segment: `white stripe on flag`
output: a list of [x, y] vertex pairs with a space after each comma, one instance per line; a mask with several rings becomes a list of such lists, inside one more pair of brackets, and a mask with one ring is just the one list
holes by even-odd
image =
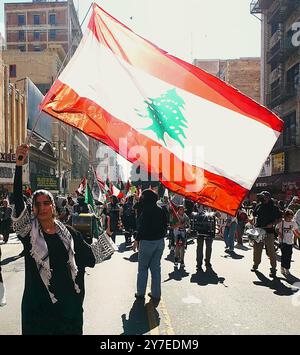
[[[265, 158], [278, 138], [279, 133], [253, 119], [244, 116], [238, 113], [201, 98], [186, 91], [176, 88], [176, 90], [185, 102], [184, 115], [187, 119], [188, 123], [186, 146], [184, 149], [166, 137], [167, 148], [182, 160], [188, 163], [202, 167], [211, 172], [229, 178], [249, 190], [258, 176]], [[136, 113], [135, 109], [143, 110], [145, 98], [138, 89], [140, 83], [146, 97], [156, 98], [168, 90], [173, 89], [171, 85], [133, 67], [117, 58], [96, 40], [92, 32], [88, 29], [84, 39], [76, 53], [61, 76], [59, 80], [71, 87], [77, 94], [93, 101], [118, 119], [123, 120], [141, 133], [156, 141], [161, 145], [163, 142], [158, 140], [154, 132], [143, 129], [151, 125], [151, 120], [140, 118]], [[204, 160], [204, 166], [195, 156], [195, 150], [188, 150], [188, 146], [201, 148], [200, 154]], [[249, 140], [259, 143], [263, 136], [263, 144], [248, 144]], [[131, 81], [128, 71], [137, 81]], [[234, 139], [226, 139], [228, 131], [228, 137], [234, 136]], [[82, 73], [78, 81], [78, 72]]]

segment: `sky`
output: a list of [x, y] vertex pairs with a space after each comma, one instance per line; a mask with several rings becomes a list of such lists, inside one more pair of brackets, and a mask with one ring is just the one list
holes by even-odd
[[[213, 1], [201, 0], [98, 0], [97, 2], [101, 7], [140, 35], [153, 42], [161, 48], [182, 59], [191, 62], [193, 58], [210, 59], [223, 59], [260, 56], [260, 20], [250, 14], [250, 0], [217, 0]], [[80, 23], [85, 16], [92, 1], [88, 0], [74, 0], [75, 6], [79, 13]], [[0, 31], [4, 33], [4, 3], [29, 2], [32, 1], [8, 0], [0, 0]], [[87, 18], [83, 26], [87, 25]]]

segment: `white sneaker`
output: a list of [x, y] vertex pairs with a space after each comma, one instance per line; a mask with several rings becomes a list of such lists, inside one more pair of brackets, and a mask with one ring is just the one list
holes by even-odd
[[5, 306], [6, 304], [5, 289], [4, 285], [1, 281], [0, 284], [0, 306]]

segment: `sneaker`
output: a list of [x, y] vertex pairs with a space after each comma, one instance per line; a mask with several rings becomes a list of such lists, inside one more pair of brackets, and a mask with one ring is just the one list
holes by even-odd
[[174, 267], [177, 268], [178, 266], [178, 262], [174, 262]]
[[251, 269], [251, 272], [256, 272], [258, 270], [258, 266], [254, 265], [253, 265]]

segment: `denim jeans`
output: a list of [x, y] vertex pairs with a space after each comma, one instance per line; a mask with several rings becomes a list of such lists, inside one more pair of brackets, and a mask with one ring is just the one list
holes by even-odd
[[225, 226], [224, 233], [224, 239], [226, 247], [227, 249], [228, 247], [230, 251], [233, 251], [234, 249], [234, 243], [235, 235], [237, 228], [237, 223], [233, 222], [230, 226]]
[[154, 298], [161, 298], [161, 258], [163, 254], [164, 246], [164, 239], [148, 241], [149, 240], [142, 240], [139, 242], [138, 263], [137, 288], [137, 295], [145, 295], [146, 291], [147, 284], [148, 278], [148, 269], [150, 269], [151, 275], [151, 293]]

